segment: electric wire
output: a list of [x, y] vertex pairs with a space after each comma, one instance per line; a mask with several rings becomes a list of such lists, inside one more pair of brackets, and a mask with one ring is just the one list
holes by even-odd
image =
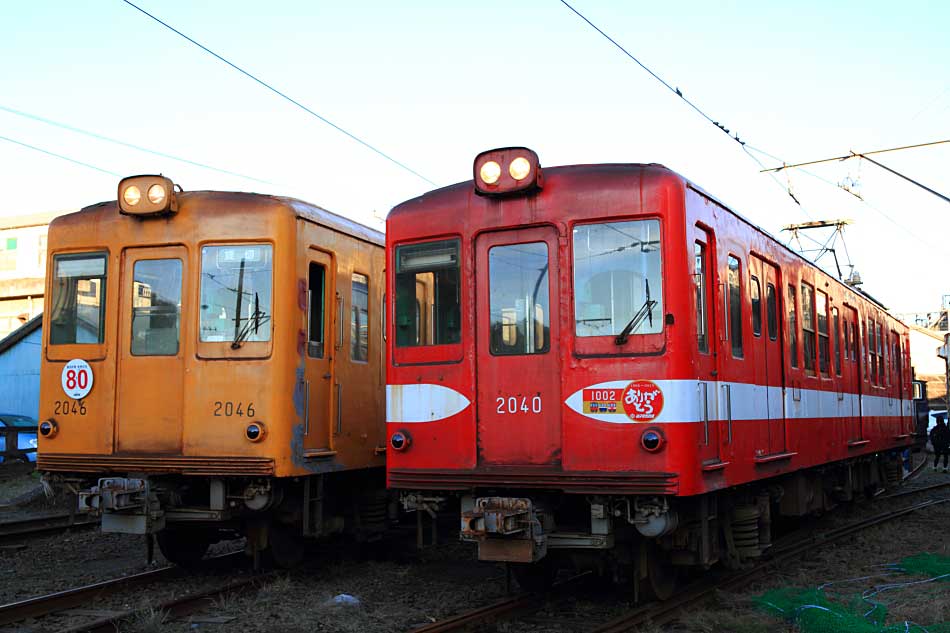
[[5, 106], [0, 103], [0, 111], [4, 111], [12, 114], [93, 138], [146, 153], [224, 174], [264, 184], [273, 185], [274, 183], [237, 172], [219, 168], [210, 165], [151, 149], [67, 124]]
[[362, 145], [397, 166], [435, 187], [436, 183], [428, 178], [359, 137], [343, 128], [249, 72], [215, 52], [129, 0], [121, 1], [140, 12], [242, 74], [267, 89], [351, 139]]
[[122, 179], [122, 175], [112, 171], [107, 170], [85, 162], [81, 161], [32, 145], [4, 136], [0, 136], [0, 140], [6, 141], [56, 158], [106, 174]]
[[[787, 164], [783, 161], [782, 167], [764, 169], [763, 171], [777, 172], [782, 170], [823, 163], [830, 162], [847, 160], [856, 156], [865, 157], [869, 155], [926, 147], [950, 143], [950, 139], [903, 146], [865, 152], [851, 152], [846, 155], [816, 160], [793, 164]], [[775, 160], [781, 160], [774, 157]]]

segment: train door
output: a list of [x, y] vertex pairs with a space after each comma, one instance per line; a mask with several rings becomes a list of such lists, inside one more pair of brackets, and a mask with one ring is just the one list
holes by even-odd
[[753, 255], [750, 259], [750, 297], [752, 309], [752, 340], [754, 363], [756, 367], [756, 382], [765, 387], [762, 391], [762, 411], [767, 417], [767, 434], [757, 442], [756, 448], [763, 448], [770, 454], [777, 454], [786, 451], [783, 349], [779, 315], [779, 281], [777, 267]]
[[558, 305], [558, 236], [554, 228], [533, 228], [479, 235], [476, 242], [476, 293], [477, 439], [479, 464], [554, 465], [560, 462], [561, 432], [558, 316], [552, 313], [552, 306]]
[[188, 298], [193, 295], [182, 287], [185, 280], [191, 278], [187, 273], [187, 252], [183, 246], [125, 249], [122, 254], [117, 384], [116, 389], [116, 452], [123, 453], [181, 454], [182, 444], [182, 410], [184, 369], [184, 358], [181, 314], [188, 314]]
[[[716, 254], [713, 234], [698, 226], [692, 230], [693, 274], [697, 354], [696, 359], [697, 395], [699, 410], [699, 418], [703, 425], [700, 441], [700, 453], [707, 468], [721, 461], [721, 443], [726, 434], [720, 427], [724, 422], [717, 422], [717, 362], [720, 342], [716, 332], [715, 304], [713, 298], [713, 290], [716, 286], [715, 271]], [[723, 397], [732, 396], [727, 392]]]
[[341, 340], [335, 321], [337, 298], [335, 288], [336, 272], [335, 259], [328, 253], [311, 248], [307, 252], [307, 342], [305, 356], [305, 414], [303, 434], [304, 456], [318, 457], [332, 454], [332, 438], [331, 429], [337, 404], [334, 394], [334, 358]]
[[845, 304], [844, 308], [845, 345], [845, 361], [842, 368], [843, 389], [850, 404], [847, 420], [847, 438], [850, 443], [862, 441], [862, 424], [861, 399], [862, 387], [861, 364], [863, 362], [859, 336], [860, 328], [857, 310], [853, 307]]

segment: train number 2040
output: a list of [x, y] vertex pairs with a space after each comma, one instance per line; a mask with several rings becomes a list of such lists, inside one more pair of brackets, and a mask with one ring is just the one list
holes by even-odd
[[255, 410], [253, 402], [244, 403], [240, 402], [224, 401], [214, 401], [214, 417], [224, 417], [240, 416], [255, 417]]
[[517, 397], [513, 396], [496, 398], [496, 413], [501, 414], [531, 413], [539, 415], [542, 411], [542, 400], [540, 395], [536, 395], [530, 398], [526, 397]]

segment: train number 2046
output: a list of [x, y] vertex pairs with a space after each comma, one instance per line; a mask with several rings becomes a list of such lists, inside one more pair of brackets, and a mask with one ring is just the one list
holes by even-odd
[[83, 399], [78, 400], [57, 400], [54, 404], [54, 414], [66, 416], [69, 415], [78, 415], [82, 416], [86, 415], [87, 411]]
[[517, 397], [513, 396], [496, 398], [496, 413], [501, 414], [508, 414], [527, 413], [540, 414], [542, 411], [542, 399], [540, 395], [536, 395], [530, 398], [526, 397]]
[[254, 417], [256, 412], [252, 401], [247, 403], [227, 401], [214, 401], [214, 411], [213, 415], [216, 417], [224, 417], [241, 416]]

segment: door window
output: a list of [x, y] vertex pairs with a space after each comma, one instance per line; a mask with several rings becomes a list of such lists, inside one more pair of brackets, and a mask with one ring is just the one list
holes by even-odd
[[244, 342], [269, 341], [271, 337], [272, 246], [263, 244], [238, 244], [223, 246], [206, 246], [202, 248], [201, 279], [200, 342], [229, 342], [235, 350]]
[[95, 344], [104, 342], [105, 320], [105, 297], [107, 261], [105, 253], [54, 255], [49, 343], [53, 345], [62, 344]]
[[395, 260], [395, 330], [397, 347], [403, 347], [454, 344], [460, 342], [460, 295], [459, 240], [445, 240], [436, 242], [400, 246], [396, 248]]
[[778, 324], [777, 307], [777, 299], [775, 286], [768, 282], [767, 287], [766, 309], [767, 315], [767, 326], [769, 339], [773, 341], [777, 340], [777, 328]]
[[796, 301], [796, 287], [790, 284], [788, 287], [787, 324], [790, 364], [793, 367], [798, 367], [798, 357], [797, 334], [798, 328], [797, 324]]
[[753, 334], [757, 337], [761, 335], [762, 327], [761, 302], [761, 292], [759, 279], [753, 275], [750, 279], [750, 294], [752, 313], [752, 326]]
[[308, 276], [308, 295], [309, 299], [308, 314], [308, 356], [315, 358], [323, 358], [325, 354], [325, 289], [326, 275], [324, 266], [310, 262]]
[[816, 348], [814, 316], [814, 289], [807, 284], [802, 283], [802, 332], [803, 342], [804, 364], [805, 369], [814, 373], [815, 368]]
[[694, 279], [698, 351], [705, 353], [709, 353], [708, 329], [707, 308], [707, 286], [706, 245], [698, 240], [694, 245]]
[[629, 331], [629, 335], [661, 333], [663, 326], [663, 318], [660, 237], [660, 225], [658, 219], [575, 226], [573, 233], [575, 330], [578, 337], [610, 336], [618, 335], [632, 322], [635, 327]]
[[820, 291], [817, 293], [816, 306], [818, 345], [819, 365], [819, 372], [825, 375], [829, 374], [830, 357], [829, 336], [828, 301], [827, 295]]
[[134, 263], [132, 285], [131, 354], [135, 356], [172, 356], [177, 355], [179, 348], [182, 287], [182, 261], [178, 259], [160, 259], [156, 260], [139, 260]]
[[548, 260], [548, 248], [545, 242], [535, 242], [491, 247], [489, 251], [490, 333], [490, 350], [493, 355], [519, 355], [545, 353], [550, 349], [550, 324]]
[[743, 358], [742, 322], [741, 309], [741, 287], [740, 282], [741, 274], [741, 266], [737, 257], [729, 255], [728, 260], [728, 269], [727, 273], [728, 281], [729, 331], [728, 335], [731, 339], [732, 355], [737, 358]]

